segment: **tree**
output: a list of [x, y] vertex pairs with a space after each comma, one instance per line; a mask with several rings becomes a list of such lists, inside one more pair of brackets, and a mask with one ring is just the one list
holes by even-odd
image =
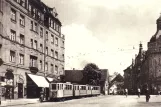
[[99, 85], [100, 84], [101, 74], [101, 73], [97, 65], [93, 63], [88, 63], [84, 68], [82, 72], [83, 72], [83, 78], [84, 84], [95, 85]]

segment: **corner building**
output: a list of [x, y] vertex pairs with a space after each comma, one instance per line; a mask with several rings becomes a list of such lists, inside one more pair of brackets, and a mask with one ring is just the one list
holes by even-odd
[[57, 17], [56, 8], [51, 8], [46, 5], [40, 0], [0, 0], [0, 62], [4, 62], [0, 67], [0, 74], [2, 93], [2, 97], [7, 98], [11, 97], [12, 99], [28, 97], [38, 97], [40, 91], [42, 87], [48, 87], [47, 83], [46, 78], [50, 80], [61, 75], [64, 75], [64, 50], [65, 50], [64, 46], [65, 38], [63, 34], [61, 34], [61, 23]]

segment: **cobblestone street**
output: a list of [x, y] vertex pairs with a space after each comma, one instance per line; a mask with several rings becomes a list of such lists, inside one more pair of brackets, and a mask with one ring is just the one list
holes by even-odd
[[155, 106], [156, 107], [160, 107], [161, 103], [161, 96], [153, 96], [155, 95], [151, 96], [150, 102], [146, 103], [145, 100], [145, 96], [141, 96], [139, 99], [137, 96], [128, 96], [127, 98], [124, 96], [102, 96], [86, 98], [79, 99], [75, 99], [62, 102], [48, 102], [40, 103], [38, 102], [34, 104], [29, 104], [19, 105], [9, 106], [12, 107], [23, 107], [21, 106], [26, 107], [108, 107], [106, 106], [111, 107], [151, 107]]

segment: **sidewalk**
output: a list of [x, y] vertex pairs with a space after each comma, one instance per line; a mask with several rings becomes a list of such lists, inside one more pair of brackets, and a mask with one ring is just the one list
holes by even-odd
[[2, 101], [0, 107], [6, 107], [11, 106], [24, 105], [30, 104], [39, 103], [39, 99], [37, 98], [35, 99], [13, 99], [10, 101], [11, 100]]

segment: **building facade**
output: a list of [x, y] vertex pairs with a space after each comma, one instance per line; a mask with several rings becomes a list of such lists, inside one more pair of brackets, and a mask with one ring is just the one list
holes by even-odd
[[142, 80], [141, 75], [141, 70], [142, 64], [145, 59], [146, 53], [146, 51], [144, 51], [141, 43], [139, 45], [139, 52], [136, 56], [135, 54], [135, 59], [132, 59], [132, 64], [124, 70], [124, 79], [125, 77], [124, 82], [124, 88], [127, 88], [129, 90], [129, 94], [137, 94], [137, 89], [142, 87], [141, 84], [141, 78]]
[[[0, 69], [1, 85], [3, 89], [3, 97], [8, 98], [11, 96], [11, 98], [18, 98], [29, 97], [31, 94], [31, 97], [37, 97], [39, 93], [35, 93], [35, 91], [38, 92], [40, 91], [40, 87], [42, 88], [43, 86], [39, 86], [37, 82], [33, 78], [46, 77], [54, 78], [55, 76], [64, 75], [64, 53], [65, 49], [64, 45], [65, 39], [64, 35], [62, 35], [61, 30], [61, 23], [57, 17], [58, 13], [57, 15], [55, 8], [51, 8], [46, 5], [40, 0], [0, 0], [0, 57], [4, 62]], [[9, 92], [11, 95], [8, 95]]]
[[144, 75], [145, 79], [142, 80], [142, 84], [147, 84], [150, 89], [152, 94], [156, 94], [159, 91], [161, 91], [161, 35], [160, 37], [161, 33], [161, 15], [157, 20], [156, 22], [157, 26], [157, 30], [155, 34], [153, 35], [148, 43], [147, 57], [142, 67], [142, 78]]
[[[141, 57], [139, 58], [138, 56], [138, 61], [136, 62], [135, 60], [136, 69], [132, 69], [131, 79], [135, 82], [132, 89], [135, 89], [137, 87], [141, 88], [141, 92], [144, 93], [145, 88], [149, 88], [151, 94], [158, 94], [156, 93], [161, 92], [161, 16], [156, 20], [157, 28], [156, 33], [153, 35], [148, 43], [148, 49], [145, 53], [145, 51], [143, 51]], [[127, 83], [126, 84], [128, 84], [128, 82], [127, 81], [128, 79], [124, 81], [126, 81]], [[127, 75], [127, 72], [123, 74]], [[140, 58], [140, 63], [139, 61]], [[138, 71], [137, 69], [138, 66]], [[134, 68], [133, 66], [132, 68]], [[127, 78], [127, 76], [125, 77]], [[139, 64], [136, 64], [137, 63]]]

